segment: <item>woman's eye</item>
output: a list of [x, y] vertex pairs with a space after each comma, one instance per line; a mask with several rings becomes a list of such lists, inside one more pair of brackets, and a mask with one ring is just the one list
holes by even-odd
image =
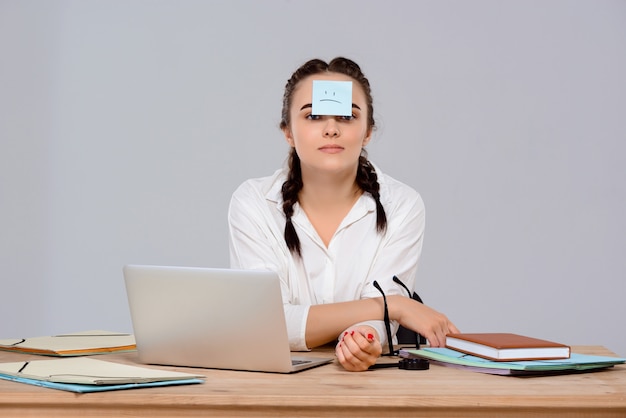
[[354, 115], [351, 115], [347, 116], [340, 116], [340, 120], [346, 121], [350, 121], [354, 119], [355, 117]]
[[321, 116], [319, 115], [314, 115], [310, 114], [306, 116], [306, 119], [313, 120], [319, 120]]

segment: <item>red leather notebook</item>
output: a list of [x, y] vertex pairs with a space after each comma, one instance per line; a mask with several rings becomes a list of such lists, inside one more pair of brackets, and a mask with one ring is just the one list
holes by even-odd
[[468, 354], [473, 355], [495, 361], [511, 361], [557, 359], [570, 358], [571, 349], [569, 346], [559, 343], [511, 333], [460, 333], [458, 334], [449, 334], [446, 339], [446, 347], [455, 350]]

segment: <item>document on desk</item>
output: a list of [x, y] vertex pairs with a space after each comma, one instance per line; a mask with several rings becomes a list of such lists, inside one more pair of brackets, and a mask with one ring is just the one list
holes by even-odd
[[99, 330], [91, 330], [82, 332], [49, 336], [25, 338], [0, 339], [0, 349], [4, 350], [24, 353], [54, 356], [79, 356], [127, 351], [132, 351], [136, 349], [135, 340], [134, 336], [130, 334]]
[[200, 383], [204, 382], [206, 376], [117, 363], [86, 357], [75, 357], [71, 358], [0, 363], [0, 378], [34, 385], [78, 392], [88, 392], [134, 388], [139, 387]]
[[573, 352], [569, 359], [518, 361], [512, 362], [492, 361], [447, 348], [428, 348], [417, 350], [400, 350], [400, 356], [408, 358], [426, 358], [435, 364], [483, 373], [503, 375], [542, 375], [576, 373], [594, 371], [604, 369], [625, 363], [626, 359], [614, 357], [578, 354]]

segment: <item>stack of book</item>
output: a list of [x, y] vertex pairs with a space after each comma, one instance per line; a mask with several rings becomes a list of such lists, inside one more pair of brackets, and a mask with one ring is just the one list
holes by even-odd
[[555, 342], [509, 333], [474, 333], [472, 334], [451, 334], [447, 336], [446, 348], [425, 348], [417, 350], [405, 349], [400, 351], [400, 356], [407, 358], [424, 358], [435, 364], [483, 373], [503, 375], [542, 375], [576, 373], [601, 370], [625, 363], [626, 359], [614, 357], [588, 355], [572, 353], [569, 346]]

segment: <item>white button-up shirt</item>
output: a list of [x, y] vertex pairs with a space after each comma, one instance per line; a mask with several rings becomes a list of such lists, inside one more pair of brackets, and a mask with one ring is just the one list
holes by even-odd
[[[284, 240], [285, 217], [282, 208], [283, 201], [281, 191], [287, 172], [282, 168], [269, 177], [247, 180], [233, 193], [228, 214], [230, 236], [230, 259], [232, 268], [273, 270], [280, 276], [283, 300], [291, 350], [306, 350], [305, 331], [309, 307], [313, 305], [348, 301], [382, 296], [372, 283], [375, 279], [387, 295], [398, 294], [408, 296], [405, 290], [391, 279], [395, 275], [410, 289], [414, 289], [416, 272], [422, 247], [424, 228], [424, 204], [419, 194], [408, 186], [382, 173], [376, 168], [380, 189], [381, 202], [387, 217], [387, 232], [380, 234], [376, 228], [376, 206], [372, 197], [366, 193], [361, 196], [341, 223], [327, 248], [299, 205], [295, 204], [292, 220], [301, 244], [302, 258], [291, 254]], [[387, 340], [383, 320], [374, 319], [365, 323], [376, 328], [384, 346]], [[392, 323], [394, 335], [398, 324]]]

